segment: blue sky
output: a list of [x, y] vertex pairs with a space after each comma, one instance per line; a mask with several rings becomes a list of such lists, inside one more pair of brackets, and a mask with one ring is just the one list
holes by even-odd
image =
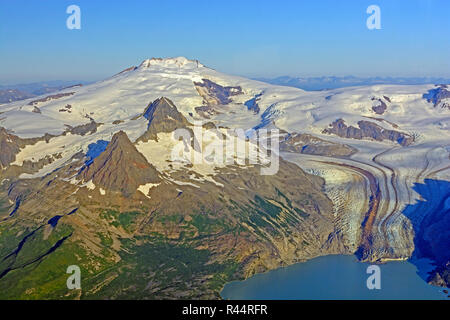
[[[246, 0], [210, 1], [196, 0], [147, 1], [141, 0], [115, 1], [89, 0], [0, 0], [0, 83], [13, 83], [57, 79], [98, 80], [109, 76], [129, 66], [139, 64], [144, 58], [183, 56], [199, 60], [208, 66], [227, 73], [253, 77], [262, 76], [296, 75], [302, 76], [339, 75], [375, 76], [439, 76], [450, 77], [450, 0], [344, 0], [284, 1]], [[367, 6], [375, 4], [381, 8], [381, 30], [368, 30], [366, 26]], [[81, 30], [66, 29], [67, 8], [71, 3], [81, 7]]]

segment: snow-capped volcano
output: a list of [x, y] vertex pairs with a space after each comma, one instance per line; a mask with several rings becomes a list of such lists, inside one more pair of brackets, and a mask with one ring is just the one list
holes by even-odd
[[[447, 132], [449, 125], [449, 113], [443, 108], [436, 108], [423, 97], [434, 89], [434, 85], [400, 86], [384, 85], [338, 89], [318, 92], [308, 92], [295, 88], [275, 86], [260, 82], [227, 75], [206, 67], [197, 61], [180, 57], [164, 59], [153, 58], [145, 60], [137, 67], [131, 67], [108, 79], [86, 86], [68, 88], [52, 95], [43, 96], [1, 106], [2, 114], [0, 125], [15, 132], [19, 137], [28, 138], [40, 136], [46, 133], [60, 135], [68, 125], [74, 127], [94, 120], [99, 123], [131, 119], [142, 111], [143, 106], [163, 96], [169, 97], [188, 119], [203, 119], [205, 114], [214, 113], [218, 121], [227, 126], [248, 128], [259, 125], [265, 120], [267, 124], [274, 120], [279, 128], [289, 132], [296, 131], [300, 128], [304, 131], [320, 135], [325, 128], [339, 118], [343, 119], [347, 125], [357, 126], [358, 121], [381, 116], [385, 119], [381, 125], [387, 129], [395, 129], [395, 125], [410, 133], [419, 128], [422, 135], [429, 135], [430, 139]], [[240, 94], [222, 93], [225, 87], [234, 87]], [[208, 80], [214, 87], [203, 89], [198, 85]], [[258, 113], [248, 112], [252, 103], [258, 106]], [[385, 106], [383, 113], [375, 112], [374, 108], [381, 104]], [[228, 100], [222, 101], [215, 99], [222, 94], [229, 95]], [[209, 104], [217, 104], [216, 108], [206, 109]]]
[[[42, 142], [24, 148], [18, 153], [14, 164], [21, 165], [25, 161], [38, 161], [53, 153], [61, 154], [58, 164], [64, 163], [77, 152], [87, 153], [89, 144], [102, 140], [109, 141], [115, 132], [122, 130], [134, 141], [147, 130], [147, 119], [139, 117], [149, 103], [166, 96], [173, 102], [177, 109], [190, 123], [203, 122], [212, 122], [219, 126], [245, 129], [271, 127], [290, 134], [309, 134], [322, 141], [351, 146], [369, 161], [369, 157], [400, 145], [407, 146], [416, 151], [431, 147], [444, 158], [448, 153], [446, 145], [449, 140], [450, 112], [448, 108], [437, 107], [437, 102], [429, 97], [438, 89], [439, 104], [445, 105], [447, 87], [431, 85], [398, 86], [392, 85], [347, 88], [316, 92], [309, 92], [294, 88], [277, 86], [221, 73], [207, 67], [195, 60], [179, 57], [166, 59], [154, 58], [145, 60], [137, 67], [131, 67], [107, 79], [90, 85], [70, 87], [55, 93], [0, 106], [0, 126], [21, 139], [37, 139], [48, 135], [53, 136], [43, 149]], [[91, 134], [79, 136], [73, 133], [79, 129], [95, 126]], [[41, 170], [42, 175], [56, 168], [57, 164], [48, 165], [48, 170]]]
[[[225, 74], [207, 67], [195, 60], [180, 58], [146, 59], [137, 67], [130, 67], [107, 79], [90, 85], [70, 87], [57, 92], [0, 106], [1, 186], [7, 189], [12, 208], [7, 221], [23, 210], [37, 215], [36, 203], [42, 203], [42, 195], [52, 190], [60, 202], [69, 194], [76, 198], [74, 206], [85, 208], [87, 217], [105, 202], [109, 207], [146, 211], [135, 232], [161, 233], [173, 240], [188, 234], [194, 238], [206, 229], [213, 234], [217, 231], [200, 225], [205, 217], [195, 218], [196, 228], [181, 231], [176, 223], [168, 229], [161, 221], [191, 224], [190, 211], [203, 211], [206, 205], [211, 212], [229, 212], [228, 220], [219, 225], [220, 239], [213, 251], [221, 256], [221, 246], [229, 247], [233, 237], [229, 223], [235, 228], [237, 223], [251, 239], [251, 252], [247, 257], [247, 247], [237, 249], [239, 261], [245, 261], [252, 272], [302, 258], [333, 252], [357, 253], [361, 260], [407, 259], [413, 255], [418, 230], [425, 224], [436, 226], [440, 218], [432, 215], [450, 195], [447, 189], [425, 183], [427, 192], [436, 196], [437, 204], [411, 208], [422, 196], [416, 186], [429, 180], [450, 181], [450, 88], [446, 85], [381, 85], [310, 92], [294, 88], [278, 86]], [[172, 133], [179, 128], [192, 133], [199, 122], [202, 126], [201, 133], [213, 127], [215, 134], [229, 140], [234, 138], [231, 129], [277, 129], [281, 155], [280, 172], [272, 177], [260, 177], [255, 166], [247, 163], [236, 165], [232, 156], [223, 163], [175, 163], [170, 156], [176, 144]], [[258, 261], [253, 255], [260, 250], [259, 240], [275, 246], [276, 258], [269, 263]], [[194, 139], [183, 146], [197, 156], [202, 147], [213, 147], [216, 141], [211, 136], [200, 142]], [[183, 215], [160, 220], [153, 217], [154, 212]], [[247, 149], [254, 147], [251, 140], [243, 137]], [[265, 208], [267, 215], [260, 219], [259, 206]], [[41, 187], [29, 191], [30, 185]], [[304, 249], [303, 243], [312, 244]]]

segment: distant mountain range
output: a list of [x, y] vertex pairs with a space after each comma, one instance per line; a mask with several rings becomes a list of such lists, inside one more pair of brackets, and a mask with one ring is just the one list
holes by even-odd
[[304, 90], [313, 91], [332, 89], [347, 87], [386, 84], [409, 85], [432, 84], [450, 83], [450, 78], [428, 77], [369, 77], [365, 78], [361, 77], [349, 76], [338, 77], [334, 76], [310, 77], [301, 77], [282, 76], [274, 78], [253, 78], [256, 80], [276, 85], [289, 86], [299, 88]]
[[27, 99], [32, 97], [41, 95], [53, 92], [58, 91], [64, 88], [79, 84], [87, 84], [87, 82], [81, 81], [68, 81], [56, 80], [54, 81], [40, 82], [28, 83], [24, 84], [6, 85], [0, 85], [0, 104], [4, 103], [8, 103], [21, 100]]
[[[254, 78], [252, 79], [275, 85], [288, 86], [298, 88], [309, 91], [317, 91], [333, 89], [356, 86], [361, 86], [383, 84], [413, 85], [428, 84], [437, 84], [450, 83], [450, 78], [426, 77], [372, 77], [364, 78], [352, 76], [337, 77], [335, 76], [309, 77], [299, 77], [281, 76], [274, 78]], [[39, 82], [10, 85], [0, 85], [0, 104], [23, 100], [45, 94], [55, 92], [68, 87], [81, 84], [85, 85], [91, 83], [86, 81], [69, 81], [55, 80], [53, 81]]]

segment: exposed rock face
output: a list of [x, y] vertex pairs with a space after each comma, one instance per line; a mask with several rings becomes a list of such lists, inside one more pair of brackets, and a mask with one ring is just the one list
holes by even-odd
[[212, 115], [213, 116], [221, 113], [217, 111], [212, 107], [208, 106], [199, 106], [201, 107], [196, 107], [195, 110], [199, 115], [206, 119], [210, 119]]
[[36, 113], [41, 114], [41, 110], [36, 106], [35, 105], [32, 111], [34, 113]]
[[142, 141], [145, 142], [149, 140], [157, 140], [157, 133], [163, 132], [166, 133], [170, 133], [179, 128], [184, 128], [190, 124], [182, 114], [178, 111], [176, 107], [171, 100], [164, 97], [162, 97], [149, 104], [145, 110], [142, 116], [149, 120], [148, 128], [146, 132], [138, 141]]
[[136, 66], [132, 66], [130, 67], [125, 69], [115, 75], [115, 76], [126, 73], [130, 71], [133, 71], [137, 69], [137, 67]]
[[408, 134], [393, 130], [384, 129], [384, 128], [372, 122], [368, 121], [359, 121], [358, 124], [359, 128], [351, 126], [346, 126], [344, 119], [338, 119], [330, 125], [330, 128], [324, 129], [322, 133], [333, 134], [346, 138], [359, 139], [369, 138], [373, 139], [377, 141], [389, 140], [397, 143], [403, 146], [408, 146], [414, 142], [414, 137]]
[[450, 92], [447, 85], [438, 85], [437, 88], [429, 90], [428, 93], [424, 94], [423, 97], [425, 99], [430, 103], [433, 103], [434, 107], [438, 107], [450, 109], [450, 101], [447, 99], [450, 99]]
[[35, 138], [23, 139], [9, 132], [4, 128], [0, 126], [0, 169], [4, 168], [8, 166], [16, 160], [16, 156], [19, 152], [21, 148], [23, 148], [27, 145], [31, 145], [43, 140], [47, 142], [54, 136], [47, 134], [39, 138]]
[[[75, 84], [68, 86], [62, 88], [61, 90], [69, 89], [72, 88], [83, 87], [83, 84], [82, 83], [79, 83]], [[57, 91], [57, 89], [53, 90], [53, 88], [50, 88], [50, 90]], [[51, 92], [53, 91], [45, 91], [46, 93]]]
[[17, 154], [20, 150], [20, 144], [21, 146], [20, 140], [16, 135], [9, 134], [5, 128], [0, 127], [0, 169], [5, 167], [15, 160]]
[[69, 92], [67, 93], [62, 93], [51, 95], [45, 97], [40, 99], [34, 100], [28, 103], [28, 105], [36, 105], [40, 103], [49, 101], [73, 95], [76, 92]]
[[252, 111], [256, 114], [258, 114], [260, 112], [260, 108], [258, 103], [263, 93], [259, 93], [261, 94], [257, 94], [254, 98], [249, 100], [244, 103], [247, 107], [249, 111], [250, 110]]
[[383, 118], [374, 117], [370, 117], [368, 116], [365, 118], [371, 119], [377, 121], [381, 123], [383, 123], [383, 122], [388, 124], [394, 128], [397, 129], [400, 127], [397, 124]]
[[112, 191], [120, 192], [127, 196], [134, 194], [140, 185], [144, 185], [148, 183], [156, 183], [160, 181], [157, 170], [152, 165], [148, 163], [146, 159], [135, 147], [124, 132], [120, 131], [114, 135], [106, 150], [93, 160], [92, 164], [84, 168], [78, 176], [86, 182], [91, 181], [96, 185]]
[[[44, 136], [36, 138], [21, 138], [8, 131], [4, 128], [0, 126], [0, 169], [7, 167], [16, 160], [16, 156], [20, 151], [28, 145], [32, 145], [40, 141], [45, 141], [48, 143], [50, 139], [56, 137], [55, 135], [45, 134]], [[43, 165], [54, 162], [52, 158], [59, 158], [58, 153], [52, 155], [48, 155], [47, 157], [36, 162], [28, 161], [24, 161], [20, 171], [31, 173], [36, 171], [43, 167]], [[83, 136], [87, 134], [95, 133], [101, 124], [99, 124], [92, 121], [85, 125], [76, 126], [76, 127], [67, 126], [68, 128], [62, 135], [69, 133]]]
[[231, 101], [230, 97], [233, 96], [238, 95], [243, 93], [240, 86], [233, 87], [229, 86], [228, 87], [224, 87], [210, 80], [206, 79], [202, 79], [203, 82], [196, 82], [194, 83], [198, 92], [203, 98], [206, 104], [210, 106], [215, 105], [225, 105], [230, 103]]
[[445, 287], [450, 288], [450, 259], [449, 261], [443, 265], [439, 265], [431, 274], [429, 280], [430, 283], [437, 286]]
[[348, 156], [354, 153], [356, 150], [349, 146], [324, 140], [316, 137], [309, 134], [288, 134], [286, 138], [280, 143], [280, 151], [294, 152], [298, 153], [315, 155], [332, 156]]
[[[372, 106], [372, 109], [376, 114], [381, 115], [386, 111], [387, 107], [386, 103], [380, 98], [376, 98], [374, 97], [373, 96], [372, 101], [376, 101], [379, 103]], [[389, 103], [390, 101], [390, 99], [386, 97], [384, 97]]]
[[[72, 113], [72, 106], [69, 104], [68, 104], [63, 108], [59, 109], [59, 112], [63, 112]], [[36, 109], [36, 106], [35, 107]]]
[[90, 123], [83, 125], [75, 126], [77, 127], [68, 126], [68, 130], [63, 134], [66, 134], [66, 132], [70, 132], [70, 133], [75, 135], [79, 135], [83, 136], [87, 134], [91, 134], [97, 132], [97, 128], [103, 124], [96, 123], [95, 121], [91, 121]]

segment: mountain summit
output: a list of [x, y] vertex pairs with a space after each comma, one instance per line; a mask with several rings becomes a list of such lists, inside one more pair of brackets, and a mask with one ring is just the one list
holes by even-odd
[[142, 116], [148, 120], [148, 129], [139, 139], [139, 141], [147, 142], [150, 139], [157, 140], [157, 134], [161, 132], [170, 133], [179, 128], [185, 128], [190, 124], [184, 116], [179, 112], [177, 108], [171, 100], [165, 97], [161, 97], [148, 105], [145, 110]]
[[103, 153], [102, 153], [88, 166], [79, 174], [84, 181], [92, 181], [95, 185], [112, 191], [121, 192], [127, 196], [135, 193], [139, 186], [149, 183], [156, 183], [160, 181], [157, 170], [153, 167], [141, 153], [139, 153], [133, 144], [129, 139], [125, 132], [121, 131], [115, 134]]
[[181, 68], [184, 67], [189, 66], [204, 67], [203, 63], [202, 65], [198, 60], [191, 60], [184, 57], [176, 57], [174, 58], [153, 58], [144, 60], [140, 65], [139, 68], [148, 68], [152, 66], [156, 66], [168, 68], [173, 67]]

